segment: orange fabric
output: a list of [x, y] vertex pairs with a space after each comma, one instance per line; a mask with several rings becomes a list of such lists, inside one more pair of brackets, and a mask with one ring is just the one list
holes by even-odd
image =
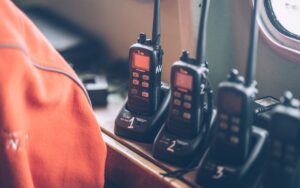
[[0, 122], [0, 187], [15, 187], [26, 188], [37, 187], [46, 188], [63, 187], [67, 188], [86, 187], [103, 187], [104, 181], [104, 169], [106, 154], [106, 148], [101, 136], [100, 131], [87, 97], [73, 70], [67, 65], [63, 59], [47, 41], [38, 30], [16, 6], [8, 0], [0, 0]]

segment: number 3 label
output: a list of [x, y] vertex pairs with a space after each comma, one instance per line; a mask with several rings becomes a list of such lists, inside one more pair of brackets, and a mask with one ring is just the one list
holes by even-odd
[[224, 167], [222, 166], [217, 166], [217, 169], [216, 174], [211, 178], [215, 179], [219, 179], [223, 177], [224, 175]]

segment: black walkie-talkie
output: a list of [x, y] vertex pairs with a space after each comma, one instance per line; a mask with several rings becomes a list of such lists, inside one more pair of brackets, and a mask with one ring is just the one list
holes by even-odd
[[208, 69], [205, 63], [202, 65], [197, 65], [195, 60], [188, 58], [188, 52], [184, 51], [180, 60], [172, 65], [171, 76], [171, 89], [172, 93], [171, 98], [170, 109], [167, 121], [167, 130], [172, 133], [179, 136], [187, 138], [192, 138], [199, 134], [202, 127], [201, 123], [203, 119], [204, 105], [205, 88], [206, 84], [206, 78], [208, 71]]
[[204, 0], [202, 3], [202, 7], [197, 44], [196, 59], [191, 59], [187, 51], [184, 51], [179, 61], [175, 62], [172, 66], [171, 71], [171, 101], [169, 115], [166, 124], [168, 132], [186, 138], [192, 138], [198, 135], [203, 129], [204, 124], [202, 122], [204, 114], [204, 99], [207, 82], [208, 67], [205, 56], [206, 52], [205, 50], [206, 46], [206, 27], [210, 0]]
[[130, 48], [129, 54], [129, 58], [130, 72], [128, 97], [127, 108], [132, 112], [136, 114], [145, 115], [152, 115], [157, 109], [159, 104], [160, 96], [161, 81], [162, 61], [163, 51], [160, 45], [160, 0], [155, 0], [154, 7], [154, 16], [153, 23], [152, 40], [146, 39], [146, 34], [142, 33], [140, 35], [137, 43], [133, 44]]
[[204, 187], [225, 188], [251, 188], [256, 186], [262, 175], [262, 170], [266, 161], [266, 157], [268, 138], [268, 131], [253, 126], [254, 106], [255, 96], [257, 92], [256, 85], [254, 78], [256, 63], [256, 50], [258, 38], [258, 27], [256, 23], [256, 19], [258, 15], [259, 0], [254, 0], [254, 10], [252, 14], [249, 48], [247, 64], [246, 77], [245, 82], [243, 77], [239, 76], [237, 70], [233, 70], [226, 81], [220, 83], [217, 94], [217, 107], [218, 113], [215, 125], [216, 127], [212, 144], [207, 153], [202, 158], [199, 169], [197, 173], [197, 182]]
[[216, 113], [212, 106], [212, 92], [207, 77], [209, 70], [205, 55], [206, 41], [206, 27], [210, 0], [203, 0], [201, 8], [202, 8], [197, 45], [197, 51], [195, 59], [189, 57], [189, 53], [185, 50], [181, 55], [180, 60], [174, 63], [171, 68], [171, 98], [167, 120], [155, 140], [153, 150], [153, 156], [158, 159], [174, 164], [182, 166], [187, 164], [194, 165], [195, 160], [197, 160], [208, 144], [208, 132], [209, 131]]
[[227, 164], [237, 165], [243, 163], [247, 158], [250, 150], [251, 128], [253, 123], [254, 103], [255, 96], [257, 92], [254, 79], [256, 63], [256, 52], [258, 37], [258, 27], [256, 23], [256, 19], [258, 14], [258, 0], [255, 0], [251, 26], [249, 47], [247, 63], [246, 76], [245, 82], [238, 74], [238, 70], [233, 70], [229, 76], [227, 81], [221, 82], [218, 89], [217, 98], [217, 107], [218, 113], [216, 121], [216, 137], [212, 149], [212, 154], [218, 161], [222, 161]]
[[168, 106], [171, 96], [169, 86], [161, 82], [162, 61], [163, 51], [160, 44], [160, 0], [154, 0], [154, 11], [153, 26], [152, 39], [147, 39], [145, 34], [141, 33], [137, 43], [132, 45], [129, 52], [129, 66], [130, 71], [129, 80], [129, 88], [127, 101], [120, 111], [117, 117], [116, 116], [114, 131], [116, 135], [142, 142], [152, 142], [160, 128], [164, 123], [166, 119], [168, 111]]
[[284, 187], [289, 188], [293, 188], [293, 177], [296, 172], [297, 163], [299, 162], [300, 144], [300, 115], [299, 100], [294, 99], [291, 92], [286, 92], [281, 100], [282, 104], [276, 106], [273, 111], [271, 117], [270, 129], [271, 139], [272, 137], [270, 152], [270, 157], [267, 174], [266, 188], [279, 188]]

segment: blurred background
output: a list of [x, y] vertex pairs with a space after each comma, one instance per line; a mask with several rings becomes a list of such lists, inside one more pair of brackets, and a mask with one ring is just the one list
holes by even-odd
[[[151, 36], [153, 8], [153, 0], [147, 0], [45, 0], [23, 0], [21, 1], [16, 1], [21, 7], [36, 6], [43, 6], [87, 31], [101, 41], [102, 48], [98, 49], [105, 51], [104, 55], [107, 56], [101, 61], [110, 70], [116, 70], [121, 67], [123, 67], [119, 72], [126, 72], [126, 63], [128, 54], [128, 50], [131, 44], [135, 43], [139, 33], [144, 32]], [[209, 76], [215, 90], [220, 81], [224, 80], [230, 69], [234, 67], [244, 74], [247, 54], [250, 19], [250, 11], [252, 7], [251, 0], [211, 0], [211, 9], [208, 22], [207, 57], [210, 68], [210, 72]], [[173, 62], [177, 61], [183, 49], [189, 49], [192, 55], [195, 55], [195, 50], [200, 10], [199, 5], [202, 0], [161, 0], [162, 45], [165, 52], [163, 63], [163, 80], [169, 83], [170, 72], [170, 68]], [[259, 92], [259, 96], [271, 95], [275, 97], [281, 96], [285, 90], [291, 90], [296, 97], [300, 98], [300, 89], [298, 81], [300, 77], [300, 57], [289, 58], [291, 57], [280, 53], [266, 41], [265, 37], [261, 33], [258, 49], [258, 54], [257, 77]]]

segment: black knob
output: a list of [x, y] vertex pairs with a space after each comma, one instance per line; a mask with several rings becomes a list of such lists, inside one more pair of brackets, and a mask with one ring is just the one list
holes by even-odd
[[234, 82], [238, 79], [239, 73], [237, 69], [232, 69], [228, 76], [228, 80]]
[[229, 75], [228, 79], [230, 80], [234, 80], [238, 77], [239, 73], [237, 69], [232, 69]]
[[282, 104], [286, 106], [291, 106], [293, 98], [293, 94], [289, 91], [286, 91], [281, 99]]
[[241, 76], [239, 76], [239, 73], [237, 69], [232, 69], [229, 75], [228, 76], [228, 81], [234, 82], [237, 83], [242, 83], [244, 82], [244, 78]]
[[287, 90], [284, 94], [284, 95], [281, 99], [281, 103], [282, 101], [283, 105], [294, 108], [299, 108], [300, 105], [299, 100], [293, 98], [293, 96], [292, 92], [288, 91]]
[[180, 60], [185, 62], [189, 62], [189, 51], [185, 50], [182, 52], [181, 58], [180, 56]]
[[146, 40], [146, 34], [144, 33], [140, 33], [138, 40], [138, 43], [144, 44]]
[[152, 40], [150, 39], [146, 39], [146, 44], [148, 45], [152, 45]]
[[300, 101], [296, 99], [293, 99], [292, 102], [292, 104], [291, 104], [293, 108], [299, 109], [300, 107]]

